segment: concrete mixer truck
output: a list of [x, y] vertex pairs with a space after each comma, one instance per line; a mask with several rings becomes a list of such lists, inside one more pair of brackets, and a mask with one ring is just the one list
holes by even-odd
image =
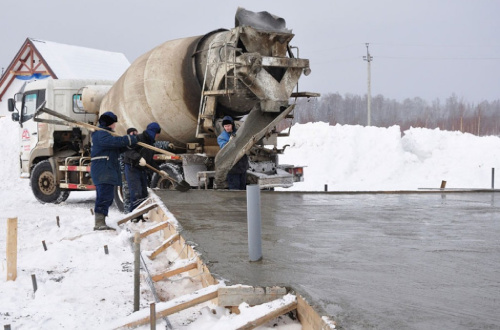
[[[21, 127], [21, 150], [20, 163], [21, 175], [30, 179], [32, 190], [38, 200], [45, 203], [58, 203], [64, 201], [71, 191], [95, 189], [90, 176], [90, 132], [83, 124], [95, 124], [100, 113], [111, 110], [120, 118], [116, 133], [124, 134], [128, 127], [143, 129], [153, 120], [161, 125], [160, 146], [168, 153], [157, 153], [156, 159], [173, 180], [166, 179], [156, 174], [152, 176], [150, 186], [154, 188], [171, 189], [174, 181], [185, 180], [194, 188], [225, 188], [225, 177], [233, 165], [246, 153], [249, 157], [248, 183], [259, 184], [262, 188], [289, 187], [295, 182], [303, 180], [303, 168], [278, 163], [278, 155], [284, 151], [277, 148], [277, 137], [288, 134], [276, 131], [277, 123], [293, 117], [294, 104], [290, 104], [290, 100], [299, 97], [313, 97], [319, 94], [295, 91], [300, 75], [310, 73], [309, 61], [295, 56], [289, 43], [294, 35], [287, 28], [283, 19], [265, 12], [255, 13], [239, 8], [236, 14], [236, 27], [229, 30], [216, 30], [204, 35], [167, 41], [138, 58], [117, 81], [44, 79], [27, 84], [23, 92], [8, 101], [13, 120], [18, 121]], [[237, 135], [221, 150], [215, 140], [222, 129], [222, 117], [231, 115], [239, 127]], [[45, 109], [62, 116], [49, 115]]]

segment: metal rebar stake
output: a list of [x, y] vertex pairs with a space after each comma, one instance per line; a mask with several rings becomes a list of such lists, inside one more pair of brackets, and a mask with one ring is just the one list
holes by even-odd
[[135, 312], [139, 310], [140, 295], [140, 233], [136, 232], [134, 236], [134, 312]]
[[[160, 300], [157, 293], [148, 268], [146, 262], [143, 257], [141, 253], [140, 254], [140, 260], [142, 268], [144, 269], [147, 275], [145, 278], [146, 281], [149, 286], [154, 298], [156, 303], [160, 302]], [[163, 319], [166, 323], [166, 329], [174, 329], [166, 315]], [[134, 248], [134, 240], [132, 239], [131, 238], [130, 243], [133, 250]]]

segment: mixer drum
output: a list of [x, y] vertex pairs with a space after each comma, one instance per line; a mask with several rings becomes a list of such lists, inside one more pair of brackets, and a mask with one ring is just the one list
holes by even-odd
[[[104, 98], [99, 112], [112, 111], [117, 115], [119, 120], [116, 131], [123, 135], [128, 127], [135, 127], [141, 132], [151, 122], [155, 121], [159, 123], [162, 129], [159, 139], [183, 144], [200, 141], [195, 136], [201, 97], [201, 88], [205, 74], [210, 43], [214, 40], [225, 40], [231, 32], [224, 30], [218, 30], [203, 36], [184, 38], [165, 42], [135, 60], [127, 70], [113, 86]], [[241, 116], [247, 114], [253, 107], [257, 100], [254, 95], [243, 87], [239, 95], [233, 95], [230, 101], [223, 97], [220, 98], [222, 112], [235, 116]], [[219, 49], [212, 51], [212, 57], [218, 56], [221, 51]], [[216, 88], [223, 88], [226, 86], [216, 86]], [[208, 79], [212, 78], [208, 71]]]
[[118, 117], [118, 123], [116, 131], [123, 135], [128, 127], [136, 127], [141, 133], [150, 122], [157, 121], [162, 129], [159, 139], [182, 143], [196, 142], [195, 136], [201, 88], [194, 71], [192, 54], [195, 52], [200, 36], [173, 40], [164, 43], [136, 59], [110, 90], [102, 102], [100, 112], [113, 111]]

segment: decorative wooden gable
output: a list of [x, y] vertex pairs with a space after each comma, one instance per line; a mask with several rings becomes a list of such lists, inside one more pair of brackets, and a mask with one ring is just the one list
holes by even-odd
[[17, 79], [28, 80], [35, 78], [43, 78], [51, 76], [57, 80], [57, 77], [40, 54], [31, 40], [27, 38], [18, 53], [0, 79], [0, 102], [16, 77]]

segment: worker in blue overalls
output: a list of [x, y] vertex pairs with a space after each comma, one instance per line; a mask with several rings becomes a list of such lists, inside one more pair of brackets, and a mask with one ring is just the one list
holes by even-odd
[[110, 133], [114, 131], [118, 118], [114, 113], [109, 111], [104, 113], [100, 116], [98, 121], [100, 130], [93, 132], [91, 136], [91, 174], [92, 180], [96, 188], [96, 198], [94, 211], [95, 215], [95, 223], [94, 230], [116, 230], [107, 225], [105, 219], [107, 215], [114, 198], [114, 186], [121, 186], [121, 175], [119, 161], [120, 154], [129, 146], [137, 144], [137, 137], [132, 135], [128, 135], [117, 137]]

